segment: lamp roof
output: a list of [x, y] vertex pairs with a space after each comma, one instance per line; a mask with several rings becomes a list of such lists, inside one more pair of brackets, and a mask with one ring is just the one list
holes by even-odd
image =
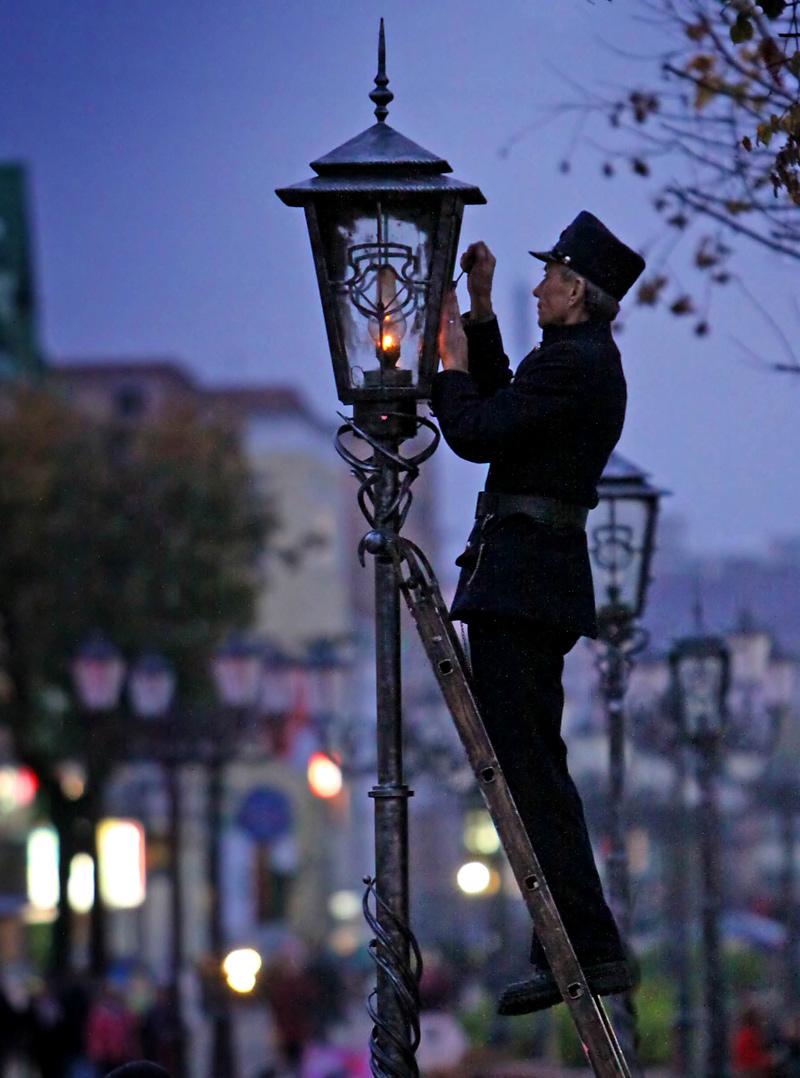
[[385, 44], [383, 20], [381, 20], [379, 40], [379, 61], [374, 90], [369, 95], [376, 104], [375, 114], [378, 122], [310, 164], [318, 177], [275, 191], [288, 206], [303, 206], [318, 194], [340, 194], [347, 191], [386, 192], [415, 194], [453, 191], [467, 204], [482, 204], [487, 201], [478, 187], [442, 175], [453, 170], [446, 160], [420, 146], [385, 123], [389, 103], [394, 95], [387, 89], [388, 81], [385, 72]]
[[634, 463], [616, 452], [612, 452], [598, 484], [598, 492], [601, 498], [605, 496], [628, 497], [659, 497], [670, 492], [653, 486], [649, 481], [649, 474]]

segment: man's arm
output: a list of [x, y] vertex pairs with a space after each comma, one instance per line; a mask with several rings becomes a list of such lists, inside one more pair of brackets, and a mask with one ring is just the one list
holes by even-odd
[[472, 308], [462, 319], [454, 289], [446, 294], [442, 311], [439, 340], [440, 354], [444, 370], [468, 373], [474, 377], [480, 397], [489, 397], [511, 381], [511, 373], [492, 305], [492, 284], [496, 260], [486, 244], [481, 241], [470, 245], [461, 256], [460, 265], [466, 273]]
[[575, 358], [568, 346], [555, 346], [543, 355], [509, 386], [501, 389], [489, 398], [481, 397], [475, 379], [461, 373], [441, 372], [434, 381], [432, 404], [446, 441], [459, 456], [475, 462], [488, 462], [504, 452], [526, 447], [531, 450], [537, 443], [550, 441], [557, 430], [575, 423], [577, 414], [583, 406], [583, 394], [576, 380]]

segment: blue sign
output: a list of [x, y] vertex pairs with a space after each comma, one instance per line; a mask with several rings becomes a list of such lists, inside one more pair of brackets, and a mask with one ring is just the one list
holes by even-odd
[[281, 837], [291, 829], [292, 821], [292, 812], [290, 800], [284, 792], [268, 787], [255, 787], [243, 799], [236, 815], [236, 823], [257, 841], [268, 842]]

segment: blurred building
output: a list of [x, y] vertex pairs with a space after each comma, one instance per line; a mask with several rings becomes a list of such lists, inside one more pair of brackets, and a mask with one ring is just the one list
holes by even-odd
[[[266, 558], [265, 585], [255, 628], [256, 635], [297, 661], [321, 642], [346, 643], [351, 662], [338, 714], [323, 717], [345, 731], [357, 750], [342, 795], [328, 803], [310, 795], [304, 769], [311, 751], [320, 747], [317, 702], [299, 684], [285, 716], [291, 736], [282, 759], [237, 764], [229, 773], [229, 813], [236, 819], [236, 802], [255, 789], [279, 792], [289, 798], [297, 831], [277, 837], [268, 850], [240, 827], [230, 827], [227, 845], [232, 888], [225, 902], [231, 938], [257, 940], [274, 947], [287, 927], [313, 945], [332, 942], [344, 951], [364, 944], [369, 932], [360, 912], [361, 878], [373, 869], [372, 802], [367, 793], [374, 781], [375, 681], [373, 639], [373, 576], [371, 559], [362, 568], [357, 557], [358, 542], [368, 527], [357, 505], [358, 484], [333, 449], [335, 427], [314, 415], [296, 390], [286, 386], [202, 387], [182, 367], [169, 359], [144, 362], [58, 362], [51, 371], [56, 391], [93, 415], [129, 423], [142, 423], [188, 400], [239, 429], [244, 446], [276, 514], [278, 526]], [[449, 914], [456, 891], [455, 876], [461, 854], [462, 795], [427, 777], [429, 748], [445, 746], [457, 756], [461, 750], [410, 618], [403, 614], [404, 699], [409, 739], [410, 784], [418, 789], [411, 807], [414, 920], [427, 944], [459, 933]], [[425, 467], [413, 487], [413, 502], [404, 531], [435, 563], [438, 548], [435, 461]], [[166, 919], [167, 884], [155, 858], [153, 902], [145, 920], [129, 917], [120, 943], [129, 951], [144, 922], [156, 927]], [[195, 817], [202, 814], [202, 781], [188, 778], [187, 798]], [[264, 897], [283, 873], [292, 877], [292, 885], [277, 906]], [[185, 868], [201, 882], [204, 862], [189, 849]], [[200, 905], [189, 916], [195, 941], [204, 938]], [[188, 832], [201, 847], [202, 826], [193, 828], [191, 812]], [[154, 953], [165, 950], [163, 940], [150, 943]], [[278, 869], [270, 872], [270, 856]]]

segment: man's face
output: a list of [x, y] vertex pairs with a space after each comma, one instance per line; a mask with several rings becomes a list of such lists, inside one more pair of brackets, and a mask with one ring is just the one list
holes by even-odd
[[540, 327], [569, 324], [582, 320], [583, 314], [582, 296], [578, 296], [576, 301], [576, 282], [564, 280], [559, 264], [551, 262], [545, 265], [545, 272], [542, 280], [533, 291], [532, 295], [538, 299], [538, 323]]

